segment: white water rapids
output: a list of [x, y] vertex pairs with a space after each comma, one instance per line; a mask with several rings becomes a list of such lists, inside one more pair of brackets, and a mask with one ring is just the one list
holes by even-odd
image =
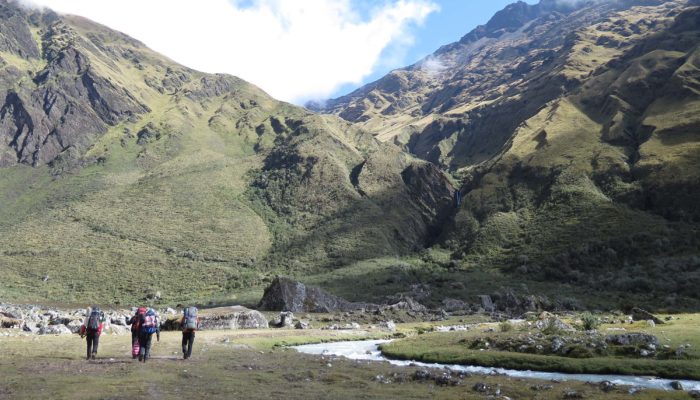
[[[452, 371], [486, 375], [498, 374], [521, 378], [561, 381], [572, 380], [597, 383], [607, 381], [620, 385], [666, 390], [672, 390], [670, 383], [676, 380], [639, 376], [616, 375], [572, 374], [549, 372], [526, 371], [474, 366], [435, 364], [411, 361], [395, 360], [385, 358], [379, 349], [379, 345], [389, 342], [388, 340], [372, 340], [370, 341], [355, 341], [315, 344], [296, 346], [292, 347], [302, 353], [314, 355], [339, 356], [354, 360], [379, 361], [385, 361], [397, 366], [415, 366], [436, 369], [448, 369]], [[684, 390], [700, 390], [700, 381], [684, 380], [678, 380], [683, 386]]]

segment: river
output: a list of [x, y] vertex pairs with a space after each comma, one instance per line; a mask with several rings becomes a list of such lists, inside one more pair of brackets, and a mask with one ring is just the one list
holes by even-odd
[[[352, 341], [294, 346], [293, 348], [302, 353], [314, 355], [339, 356], [354, 360], [379, 361], [388, 362], [397, 366], [415, 366], [436, 369], [447, 369], [474, 374], [481, 374], [485, 375], [496, 374], [520, 378], [562, 381], [572, 380], [596, 383], [606, 381], [621, 385], [666, 390], [672, 390], [670, 384], [673, 380], [641, 376], [582, 374], [571, 374], [551, 372], [526, 371], [474, 366], [423, 363], [412, 361], [394, 360], [386, 358], [379, 349], [379, 345], [389, 342], [388, 340], [373, 340], [369, 341]], [[682, 383], [684, 390], [700, 390], [700, 381], [684, 380], [676, 380]]]

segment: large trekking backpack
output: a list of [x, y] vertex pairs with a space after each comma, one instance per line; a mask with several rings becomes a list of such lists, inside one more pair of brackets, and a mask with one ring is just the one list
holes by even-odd
[[92, 310], [89, 316], [87, 325], [86, 327], [88, 331], [95, 332], [99, 331], [99, 328], [102, 321], [102, 311], [96, 307], [92, 309]]
[[141, 316], [140, 323], [141, 331], [147, 333], [155, 333], [158, 329], [158, 323], [156, 314], [153, 309], [149, 309], [145, 314]]
[[138, 332], [140, 329], [142, 320], [145, 315], [147, 311], [147, 307], [139, 307], [136, 312], [135, 318], [133, 320], [132, 327], [132, 331]]
[[189, 307], [184, 310], [184, 329], [189, 330], [197, 330], [197, 315], [198, 311], [196, 307]]

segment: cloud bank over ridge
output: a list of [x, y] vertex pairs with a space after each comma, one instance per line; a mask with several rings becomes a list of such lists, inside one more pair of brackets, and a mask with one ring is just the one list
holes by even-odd
[[344, 84], [359, 84], [387, 59], [403, 53], [401, 48], [411, 44], [411, 29], [439, 8], [431, 0], [389, 0], [378, 2], [362, 0], [210, 0], [197, 2], [192, 0], [23, 0], [36, 6], [45, 6], [60, 12], [84, 16], [130, 35], [157, 51], [187, 66], [206, 72], [230, 73], [256, 84], [278, 99], [300, 103], [306, 100], [326, 98]]

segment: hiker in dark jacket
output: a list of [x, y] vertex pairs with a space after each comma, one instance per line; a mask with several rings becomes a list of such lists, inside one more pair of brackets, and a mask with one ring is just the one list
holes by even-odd
[[183, 310], [183, 316], [180, 322], [180, 327], [182, 331], [182, 345], [183, 359], [187, 359], [191, 357], [193, 345], [195, 337], [195, 332], [199, 327], [199, 319], [197, 315], [197, 309], [194, 307], [188, 307]]
[[160, 322], [158, 314], [153, 309], [149, 308], [145, 315], [141, 316], [140, 320], [139, 343], [140, 347], [138, 360], [145, 363], [150, 356], [150, 352], [152, 343], [152, 337], [155, 332], [158, 341], [160, 341]]
[[95, 360], [98, 349], [99, 339], [104, 328], [106, 319], [104, 314], [97, 305], [88, 308], [85, 319], [81, 327], [80, 332], [81, 338], [87, 337], [87, 352], [86, 360]]
[[140, 307], [136, 309], [136, 310], [133, 316], [132, 316], [126, 320], [126, 324], [131, 326], [132, 348], [132, 358], [135, 359], [139, 356], [140, 350], [140, 342], [139, 338], [140, 330], [140, 322], [141, 316], [147, 312], [147, 307]]

